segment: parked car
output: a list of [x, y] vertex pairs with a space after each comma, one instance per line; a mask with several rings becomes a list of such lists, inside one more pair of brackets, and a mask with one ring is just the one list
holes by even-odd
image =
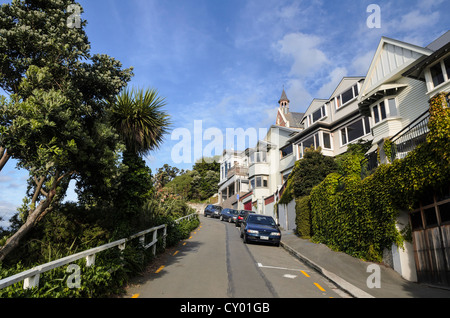
[[249, 213], [255, 213], [254, 211], [248, 210], [240, 210], [239, 216], [238, 214], [235, 224], [236, 224], [236, 227], [240, 227], [242, 222]]
[[223, 209], [220, 215], [220, 220], [223, 221], [228, 221], [229, 223], [234, 222], [234, 220], [237, 216], [239, 213], [239, 211], [232, 209], [226, 208], [224, 209]]
[[240, 235], [244, 242], [245, 243], [252, 241], [255, 242], [261, 242], [274, 244], [275, 246], [279, 246], [281, 238], [281, 232], [273, 217], [265, 215], [257, 214], [249, 214], [244, 220], [241, 226], [241, 233]]
[[222, 210], [222, 207], [218, 206], [219, 205], [215, 205], [209, 204], [211, 205], [207, 205], [204, 210], [204, 215], [206, 218], [209, 214], [210, 217], [219, 217]]

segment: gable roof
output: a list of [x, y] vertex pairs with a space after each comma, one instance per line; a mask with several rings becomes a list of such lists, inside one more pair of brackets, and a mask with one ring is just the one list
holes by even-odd
[[294, 128], [303, 128], [303, 124], [301, 122], [304, 115], [304, 113], [292, 112], [287, 112], [289, 113], [285, 114], [286, 117], [289, 122], [289, 127]]
[[397, 40], [391, 39], [386, 37], [382, 37], [379, 44], [371, 64], [360, 92], [359, 99], [361, 101], [370, 96], [378, 87], [384, 83], [396, 80], [401, 75], [404, 70], [422, 57], [430, 55], [433, 51], [428, 48], [425, 48]]
[[363, 76], [357, 76], [353, 77], [349, 76], [344, 76], [346, 77], [343, 77], [333, 92], [328, 100], [329, 101], [334, 98], [337, 94], [341, 92], [341, 88], [345, 82], [354, 80], [354, 83], [364, 80], [366, 78]]

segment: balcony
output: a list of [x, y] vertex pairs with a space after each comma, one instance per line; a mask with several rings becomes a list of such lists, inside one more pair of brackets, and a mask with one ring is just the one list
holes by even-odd
[[248, 168], [243, 166], [238, 165], [234, 165], [229, 171], [228, 169], [227, 175], [227, 179], [228, 179], [235, 175], [240, 176], [247, 176], [248, 174]]
[[391, 161], [398, 159], [403, 159], [408, 153], [412, 151], [420, 144], [426, 141], [426, 137], [429, 131], [428, 123], [430, 116], [429, 110], [420, 116], [410, 124], [390, 139], [392, 143], [392, 156]]

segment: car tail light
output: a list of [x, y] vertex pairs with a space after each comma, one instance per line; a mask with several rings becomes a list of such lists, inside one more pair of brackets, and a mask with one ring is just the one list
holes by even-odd
[[238, 216], [238, 219], [241, 220], [244, 218], [242, 216]]

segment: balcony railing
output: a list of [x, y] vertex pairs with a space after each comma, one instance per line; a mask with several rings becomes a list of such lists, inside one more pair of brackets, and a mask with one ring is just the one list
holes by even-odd
[[420, 116], [410, 124], [394, 136], [391, 138], [392, 146], [392, 161], [396, 159], [400, 159], [404, 158], [407, 154], [413, 150], [420, 144], [426, 141], [426, 137], [429, 131], [428, 124], [430, 114], [428, 110]]
[[[426, 141], [426, 137], [429, 131], [428, 124], [430, 116], [429, 110], [427, 110], [407, 126], [400, 131], [389, 140], [392, 142], [391, 149], [391, 158], [389, 158], [391, 162], [397, 159], [403, 159], [408, 153], [412, 151], [420, 144]], [[377, 151], [374, 151], [366, 155], [366, 156], [362, 163], [364, 166], [366, 171], [371, 172], [379, 165]]]
[[236, 165], [234, 166], [228, 170], [227, 175], [227, 179], [235, 175], [242, 176], [247, 176], [248, 174], [248, 168], [243, 166]]

